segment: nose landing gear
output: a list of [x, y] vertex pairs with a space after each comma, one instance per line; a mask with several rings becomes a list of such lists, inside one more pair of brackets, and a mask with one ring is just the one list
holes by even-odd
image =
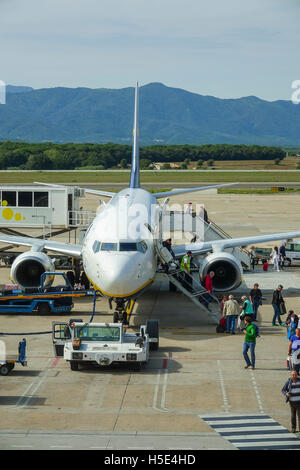
[[[115, 299], [116, 304], [115, 310], [113, 316], [113, 322], [116, 323], [122, 322], [125, 325], [129, 325], [130, 318], [135, 304], [135, 299]], [[110, 307], [112, 310], [112, 302], [114, 299], [110, 299], [109, 304], [110, 302]]]

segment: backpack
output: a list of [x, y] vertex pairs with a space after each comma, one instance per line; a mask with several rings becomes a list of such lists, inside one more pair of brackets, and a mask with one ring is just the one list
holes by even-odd
[[254, 323], [252, 321], [252, 325], [255, 327], [256, 337], [256, 338], [260, 337], [259, 331], [259, 327]]

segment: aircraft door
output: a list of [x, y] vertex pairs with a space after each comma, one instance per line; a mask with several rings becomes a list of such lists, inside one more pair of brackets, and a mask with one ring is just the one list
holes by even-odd
[[71, 339], [71, 330], [68, 323], [64, 322], [53, 322], [52, 325], [52, 339], [54, 350], [55, 357], [63, 357], [64, 355], [64, 346], [67, 341]]

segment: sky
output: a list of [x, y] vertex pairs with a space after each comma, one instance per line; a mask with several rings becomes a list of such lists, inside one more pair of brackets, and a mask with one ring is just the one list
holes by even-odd
[[223, 98], [235, 98], [254, 95], [266, 100], [291, 99], [293, 82], [300, 79], [300, 0], [294, 0], [161, 0], [0, 0], [0, 79], [7, 84], [31, 86], [35, 88], [45, 88], [58, 86], [100, 88], [122, 88], [135, 86], [137, 80], [141, 86], [153, 82], [161, 82], [170, 87], [181, 88], [195, 93]]

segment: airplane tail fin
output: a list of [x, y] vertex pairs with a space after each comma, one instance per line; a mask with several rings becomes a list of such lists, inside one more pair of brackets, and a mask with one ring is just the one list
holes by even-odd
[[140, 178], [139, 155], [139, 95], [138, 82], [135, 90], [135, 102], [134, 117], [133, 140], [132, 160], [131, 165], [130, 188], [140, 188]]

